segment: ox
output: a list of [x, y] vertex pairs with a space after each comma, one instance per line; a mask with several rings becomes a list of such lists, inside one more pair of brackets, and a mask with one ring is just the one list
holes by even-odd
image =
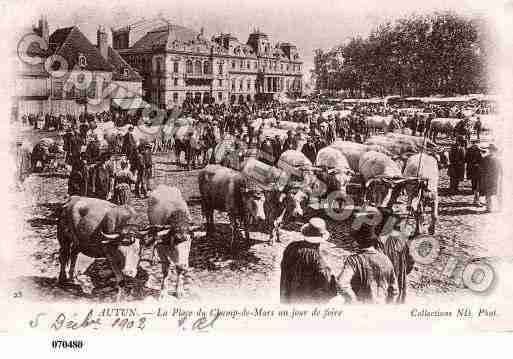
[[388, 156], [382, 153], [374, 151], [369, 151], [362, 155], [359, 162], [359, 174], [363, 177], [367, 191], [368, 200], [376, 206], [385, 207], [393, 205], [400, 192], [400, 187], [397, 182], [392, 179], [402, 177], [401, 171], [397, 163]]
[[[122, 287], [124, 274], [132, 278], [136, 275], [140, 260], [142, 247], [144, 240], [138, 238], [140, 233], [128, 230], [129, 221], [135, 216], [135, 212], [130, 206], [118, 206], [107, 201], [85, 197], [73, 196], [63, 206], [58, 223], [57, 236], [60, 247], [59, 254], [60, 272], [58, 282], [63, 285], [69, 282], [73, 283], [75, 267], [79, 252], [91, 258], [106, 258], [111, 266], [118, 286]], [[69, 263], [69, 278], [66, 277], [66, 268]]]
[[250, 238], [249, 233], [249, 222], [254, 219], [261, 221], [265, 221], [264, 206], [264, 197], [260, 191], [256, 189], [251, 189], [248, 179], [239, 172], [223, 166], [217, 165], [209, 165], [200, 171], [198, 177], [199, 189], [201, 196], [202, 211], [207, 223], [207, 233], [212, 233], [214, 229], [214, 210], [227, 212], [230, 219], [231, 231], [232, 229], [231, 244], [232, 249], [234, 240], [238, 235], [239, 222], [243, 222], [246, 240], [249, 242]]
[[280, 243], [280, 235], [279, 230], [282, 224], [291, 218], [302, 217], [304, 213], [303, 208], [307, 205], [309, 198], [315, 190], [316, 194], [325, 193], [325, 186], [317, 179], [312, 171], [312, 164], [304, 154], [295, 150], [288, 150], [281, 155], [277, 165], [280, 172], [281, 179], [286, 179], [285, 183], [271, 190], [266, 192], [265, 210], [268, 226], [270, 230], [269, 243], [274, 244], [274, 237]]
[[[427, 185], [424, 189], [419, 187], [423, 185], [420, 181], [409, 182], [405, 185], [405, 189], [408, 196], [408, 207], [411, 208], [413, 200], [417, 201], [416, 205], [422, 210], [423, 203], [418, 203], [421, 199], [425, 198], [432, 203], [431, 222], [429, 228], [429, 234], [434, 234], [436, 225], [438, 221], [438, 205], [439, 201], [438, 192], [439, 174], [437, 161], [434, 157], [427, 154], [415, 154], [408, 158], [403, 173], [404, 177], [419, 177], [427, 180]], [[421, 189], [427, 196], [421, 196]], [[419, 229], [419, 223], [417, 223], [417, 232]]]
[[339, 192], [342, 196], [340, 200], [344, 201], [347, 195], [346, 187], [354, 173], [351, 169], [346, 158], [342, 153], [335, 149], [330, 147], [327, 147], [320, 150], [317, 155], [315, 164], [316, 168], [315, 172], [318, 179], [325, 184], [326, 188], [325, 194], [328, 195], [333, 192]]
[[161, 285], [161, 296], [165, 296], [167, 292], [166, 284], [171, 262], [175, 265], [176, 273], [176, 284], [175, 289], [176, 297], [179, 298], [183, 296], [183, 277], [186, 275], [189, 268], [189, 255], [193, 234], [193, 228], [190, 223], [192, 222], [189, 209], [179, 189], [164, 185], [160, 185], [150, 192], [148, 199], [148, 213], [149, 227], [141, 233], [148, 233], [152, 236], [147, 245], [156, 243], [155, 247], [161, 262], [163, 275]]

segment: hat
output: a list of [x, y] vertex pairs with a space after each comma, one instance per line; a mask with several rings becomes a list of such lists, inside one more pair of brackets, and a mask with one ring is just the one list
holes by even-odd
[[496, 152], [498, 151], [498, 147], [493, 144], [492, 142], [488, 147], [488, 150], [491, 152]]
[[358, 217], [364, 217], [368, 220], [363, 220], [357, 229], [353, 231], [352, 235], [360, 247], [364, 248], [372, 246], [375, 244], [378, 237], [376, 233], [376, 228], [379, 223], [373, 223], [377, 220], [373, 220], [374, 216], [379, 215], [379, 211], [377, 208], [374, 210], [362, 212], [355, 214], [355, 221], [359, 222]]
[[326, 224], [324, 220], [318, 217], [314, 217], [306, 224], [301, 227], [301, 232], [307, 242], [319, 243], [327, 241], [329, 239], [330, 235], [326, 228]]

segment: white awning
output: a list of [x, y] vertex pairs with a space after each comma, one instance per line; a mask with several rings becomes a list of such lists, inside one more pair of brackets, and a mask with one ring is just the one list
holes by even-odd
[[112, 102], [113, 106], [118, 107], [124, 110], [140, 109], [148, 107], [150, 107], [150, 104], [146, 102], [141, 98], [139, 97], [135, 97], [137, 98], [128, 98], [112, 99]]

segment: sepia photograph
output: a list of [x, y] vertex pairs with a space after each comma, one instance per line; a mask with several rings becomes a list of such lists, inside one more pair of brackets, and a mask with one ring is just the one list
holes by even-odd
[[[6, 41], [5, 116], [4, 216], [2, 304], [5, 314], [0, 330], [86, 333], [100, 329], [138, 332], [168, 328], [193, 332], [243, 328], [250, 330], [301, 328], [381, 330], [513, 330], [510, 305], [513, 292], [513, 247], [511, 243], [511, 176], [507, 160], [513, 138], [508, 118], [512, 92], [504, 87], [513, 63], [504, 53], [501, 33], [508, 22], [496, 20], [513, 16], [513, 3], [430, 0], [419, 4], [401, 0], [387, 2], [287, 1], [128, 1], [74, 3], [52, 0], [5, 4], [12, 12], [5, 16]], [[80, 348], [80, 341], [52, 342], [53, 348]]]

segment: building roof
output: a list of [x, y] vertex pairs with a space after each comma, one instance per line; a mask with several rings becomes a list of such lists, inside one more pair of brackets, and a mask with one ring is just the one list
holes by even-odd
[[216, 52], [222, 52], [221, 46], [207, 39], [200, 33], [188, 28], [178, 25], [170, 24], [155, 29], [147, 33], [141, 38], [130, 48], [130, 52], [149, 52], [170, 50], [181, 51], [199, 52], [208, 53], [213, 46]]
[[[139, 73], [124, 60], [116, 50], [109, 46], [108, 51], [108, 60], [110, 64], [114, 67], [113, 74], [113, 80], [118, 81], [126, 81], [137, 82], [143, 80]], [[124, 73], [126, 68], [126, 74]]]
[[113, 71], [114, 67], [108, 63], [106, 59], [103, 58], [98, 48], [91, 43], [76, 26], [72, 27], [64, 28], [59, 29], [52, 33], [49, 40], [50, 44], [50, 48], [55, 54], [63, 57], [68, 63], [68, 69], [73, 69], [78, 63], [78, 59], [80, 54], [84, 55], [86, 59], [86, 63], [85, 70], [94, 71], [102, 71], [109, 72]]

